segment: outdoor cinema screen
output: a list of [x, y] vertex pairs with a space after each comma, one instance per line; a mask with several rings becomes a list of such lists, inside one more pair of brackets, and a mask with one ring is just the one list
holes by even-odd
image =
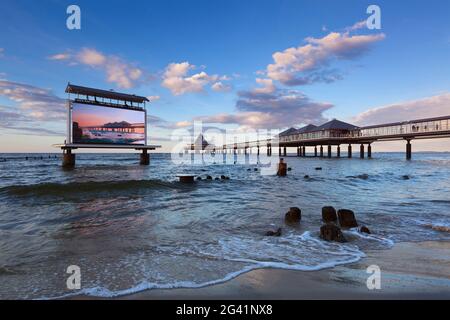
[[119, 145], [142, 145], [146, 144], [145, 131], [146, 120], [144, 111], [118, 108], [101, 106], [89, 104], [72, 103], [72, 143], [79, 144], [96, 144]]

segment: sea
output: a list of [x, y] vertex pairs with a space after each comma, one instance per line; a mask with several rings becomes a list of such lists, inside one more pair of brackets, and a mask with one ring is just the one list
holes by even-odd
[[[77, 153], [75, 169], [62, 169], [61, 154], [0, 154], [0, 299], [49, 299], [76, 296], [115, 297], [158, 288], [196, 288], [224, 282], [251, 270], [263, 268], [278, 268], [312, 272], [358, 261], [370, 250], [389, 250], [395, 243], [450, 239], [450, 153], [414, 153], [412, 161], [406, 161], [404, 153], [374, 153], [372, 159], [346, 158], [283, 157], [289, 168], [287, 177], [277, 177], [270, 169], [280, 160], [276, 154], [271, 157], [239, 154], [193, 155], [151, 154], [150, 166], [139, 166], [139, 154], [128, 153], [116, 154]], [[321, 211], [323, 206], [354, 210], [359, 225], [369, 227], [371, 235], [360, 233], [357, 229], [345, 230], [346, 243], [327, 242], [320, 239]], [[302, 210], [302, 221], [296, 225], [285, 225], [284, 216], [291, 206]], [[202, 179], [190, 184], [178, 182], [178, 174], [191, 174]], [[265, 232], [282, 228], [281, 237], [268, 237]], [[219, 179], [223, 175], [230, 179]]]

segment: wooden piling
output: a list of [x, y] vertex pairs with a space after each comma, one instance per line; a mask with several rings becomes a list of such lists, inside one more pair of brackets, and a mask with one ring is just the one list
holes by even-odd
[[71, 149], [65, 149], [67, 150], [63, 151], [63, 156], [62, 167], [65, 168], [72, 168], [75, 166], [76, 158], [75, 154], [73, 154]]
[[406, 149], [406, 158], [407, 160], [411, 160], [412, 158], [412, 146], [410, 141], [412, 140], [407, 140]]
[[141, 154], [140, 155], [140, 165], [149, 165], [150, 163], [150, 155], [148, 153], [146, 149], [143, 149]]
[[280, 161], [278, 165], [277, 175], [280, 176], [286, 176], [287, 174], [287, 163], [285, 163], [283, 158], [280, 158]]

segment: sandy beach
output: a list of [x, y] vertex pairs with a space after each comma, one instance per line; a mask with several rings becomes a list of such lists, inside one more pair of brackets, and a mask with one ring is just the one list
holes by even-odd
[[[417, 243], [399, 243], [389, 250], [375, 250], [368, 252], [367, 257], [356, 263], [324, 270], [307, 272], [300, 271], [273, 269], [259, 269], [241, 275], [229, 281], [216, 285], [193, 289], [161, 289], [149, 290], [130, 295], [118, 297], [117, 299], [148, 299], [152, 300], [165, 299], [264, 299], [382, 299], [450, 299], [450, 242], [438, 241], [429, 241]], [[376, 264], [381, 268], [381, 290], [369, 290], [366, 285], [367, 277], [371, 275], [366, 272], [366, 267]], [[96, 299], [92, 297], [79, 296], [74, 299]]]

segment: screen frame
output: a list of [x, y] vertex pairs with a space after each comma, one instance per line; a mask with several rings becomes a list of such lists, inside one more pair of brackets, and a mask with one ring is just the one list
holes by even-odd
[[139, 112], [144, 112], [144, 144], [127, 144], [91, 143], [77, 142], [76, 145], [84, 145], [88, 146], [93, 145], [109, 146], [113, 147], [115, 146], [119, 146], [140, 147], [148, 145], [147, 136], [147, 111], [145, 107], [141, 110], [137, 109], [124, 107], [107, 105], [99, 103], [90, 103], [82, 101], [67, 100], [68, 111], [67, 132], [66, 143], [74, 144], [73, 137], [73, 114], [74, 104], [88, 105], [88, 106], [108, 108], [115, 109], [120, 109]]

